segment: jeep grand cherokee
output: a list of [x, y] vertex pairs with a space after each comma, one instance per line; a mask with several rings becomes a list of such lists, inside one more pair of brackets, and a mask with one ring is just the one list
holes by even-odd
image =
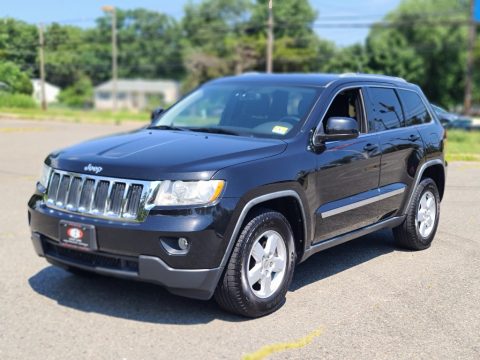
[[399, 78], [359, 74], [331, 75], [320, 74], [288, 75], [250, 74], [218, 79], [201, 86], [165, 111], [154, 111], [151, 125], [136, 131], [97, 139], [51, 153], [45, 160], [42, 176], [29, 203], [29, 221], [35, 251], [49, 262], [74, 272], [85, 271], [157, 283], [173, 293], [199, 299], [215, 298], [224, 309], [253, 318], [273, 312], [283, 304], [296, 265], [317, 252], [383, 228], [392, 228], [397, 241], [407, 249], [420, 250], [430, 247], [437, 228], [445, 185], [444, 130], [420, 88]]

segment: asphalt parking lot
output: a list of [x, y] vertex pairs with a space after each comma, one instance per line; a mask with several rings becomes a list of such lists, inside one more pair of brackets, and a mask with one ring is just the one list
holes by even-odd
[[[274, 314], [257, 320], [248, 320], [221, 312], [213, 301], [203, 302], [177, 297], [157, 286], [95, 276], [91, 278], [76, 277], [51, 266], [34, 254], [27, 225], [26, 204], [39, 174], [43, 158], [52, 150], [89, 138], [132, 129], [140, 125], [94, 125], [8, 120], [0, 120], [0, 182], [2, 189], [0, 210], [0, 359], [238, 359], [271, 344], [288, 343], [295, 349], [272, 353], [269, 358], [276, 359], [480, 359], [480, 163], [454, 163], [449, 166], [446, 195], [442, 204], [440, 226], [432, 248], [422, 252], [409, 252], [396, 248], [390, 231], [384, 231], [358, 239], [314, 256], [298, 267], [285, 306]], [[281, 346], [274, 346], [264, 351], [280, 350]]]

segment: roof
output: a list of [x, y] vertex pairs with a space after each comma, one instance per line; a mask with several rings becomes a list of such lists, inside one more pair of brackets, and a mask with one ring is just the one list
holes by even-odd
[[[163, 92], [167, 88], [172, 89], [172, 88], [177, 90], [179, 86], [178, 82], [171, 80], [155, 80], [133, 79], [117, 79], [117, 91], [127, 91], [150, 92]], [[95, 87], [95, 91], [113, 91], [113, 82], [114, 81], [110, 80], [99, 85]]]
[[[40, 87], [41, 85], [41, 79], [34, 78], [30, 80], [33, 86], [37, 86]], [[61, 89], [61, 88], [53, 84], [46, 81], [45, 82], [45, 86], [51, 88], [55, 89], [60, 91]]]
[[246, 73], [241, 75], [221, 78], [208, 82], [211, 84], [232, 83], [231, 82], [239, 83], [243, 82], [247, 83], [258, 82], [266, 82], [274, 84], [290, 84], [311, 86], [326, 87], [334, 83], [346, 83], [355, 81], [368, 82], [386, 83], [398, 86], [412, 86], [402, 78], [381, 75], [356, 73], [336, 74], [309, 73], [293, 74], [278, 74], [256, 73]]

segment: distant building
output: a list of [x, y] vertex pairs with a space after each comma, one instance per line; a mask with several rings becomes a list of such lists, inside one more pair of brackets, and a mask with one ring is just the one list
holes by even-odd
[[[180, 95], [180, 89], [178, 81], [168, 80], [119, 79], [117, 82], [117, 105], [119, 109], [141, 110], [158, 106], [162, 103], [170, 104], [176, 101]], [[96, 109], [107, 110], [113, 109], [114, 104], [113, 97], [113, 82], [111, 80], [95, 87], [94, 98], [94, 104]]]
[[[54, 85], [47, 82], [45, 82], [45, 92], [46, 102], [49, 103], [53, 103], [58, 101], [58, 96], [61, 90], [60, 88]], [[33, 93], [32, 95], [34, 99], [37, 103], [40, 103], [42, 99], [41, 88], [41, 80], [39, 79], [31, 79], [31, 80], [33, 87]]]

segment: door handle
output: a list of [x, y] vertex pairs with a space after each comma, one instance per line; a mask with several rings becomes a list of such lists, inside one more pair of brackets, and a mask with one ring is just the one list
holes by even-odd
[[368, 145], [365, 145], [363, 149], [368, 152], [376, 150], [378, 147], [378, 145], [370, 143], [366, 144]]
[[411, 134], [408, 139], [408, 140], [413, 142], [418, 140], [420, 137], [418, 135], [412, 134]]

